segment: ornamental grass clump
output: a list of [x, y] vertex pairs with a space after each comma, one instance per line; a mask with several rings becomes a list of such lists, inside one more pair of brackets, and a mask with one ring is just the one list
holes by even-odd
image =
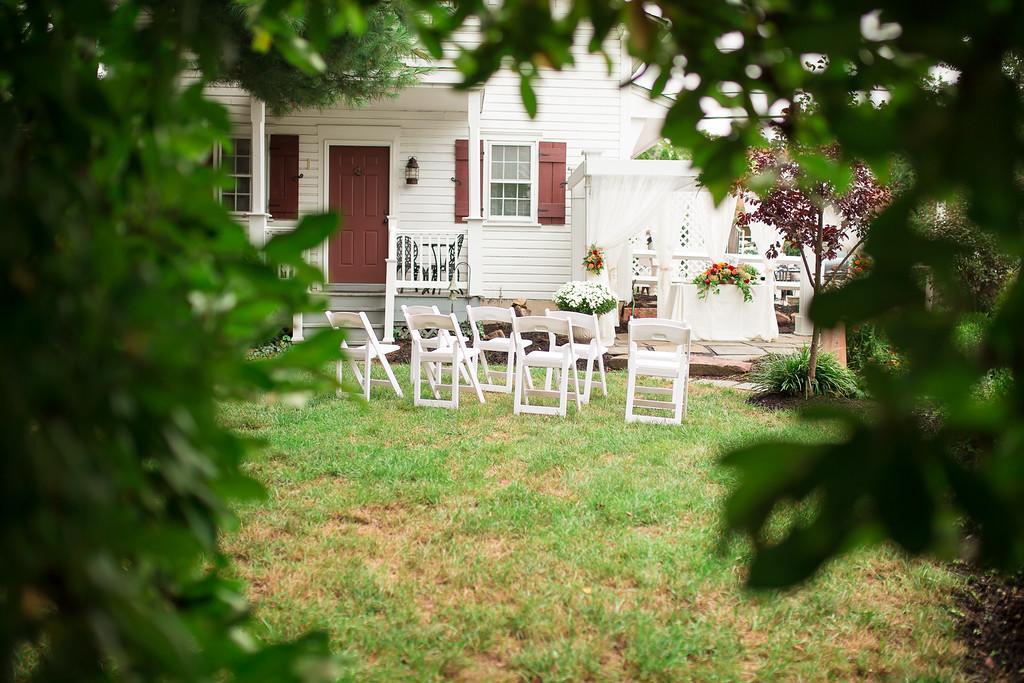
[[757, 361], [750, 376], [750, 380], [760, 392], [782, 394], [794, 396], [821, 396], [839, 398], [855, 398], [861, 395], [856, 377], [853, 372], [841, 364], [834, 354], [823, 354], [817, 358], [817, 370], [813, 382], [808, 386], [808, 376], [810, 356], [809, 348], [805, 346], [799, 352], [791, 354], [768, 354]]
[[589, 314], [591, 313], [602, 314], [610, 312], [616, 308], [618, 300], [614, 293], [603, 283], [595, 281], [571, 281], [562, 286], [555, 292], [553, 300], [560, 310], [577, 312]]

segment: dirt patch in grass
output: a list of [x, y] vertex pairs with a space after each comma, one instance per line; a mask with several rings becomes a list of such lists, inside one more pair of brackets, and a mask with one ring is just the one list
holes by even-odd
[[958, 635], [967, 648], [965, 671], [974, 680], [1024, 680], [1024, 573], [1011, 577], [1003, 577], [990, 572], [983, 572], [959, 562], [954, 568], [965, 577], [966, 585], [954, 598], [961, 612], [958, 625]]

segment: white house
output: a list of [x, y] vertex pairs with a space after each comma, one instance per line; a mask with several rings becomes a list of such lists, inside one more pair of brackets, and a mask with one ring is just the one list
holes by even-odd
[[[581, 274], [582, 236], [573, 236], [567, 176], [587, 156], [629, 160], [657, 141], [666, 105], [651, 101], [643, 87], [625, 84], [634, 70], [619, 34], [606, 44], [613, 64], [578, 47], [575, 67], [564, 72], [548, 71], [536, 87], [539, 114], [531, 120], [522, 106], [517, 75], [502, 71], [481, 88], [458, 92], [450, 86], [460, 79], [448, 59], [433, 65], [434, 71], [396, 97], [355, 109], [340, 106], [271, 117], [263, 104], [235, 86], [210, 87], [210, 95], [227, 106], [237, 136], [233, 153], [218, 158], [235, 180], [234, 191], [224, 191], [221, 200], [247, 224], [252, 241], [259, 243], [294, 226], [303, 214], [333, 209], [343, 215], [343, 228], [307, 257], [325, 272], [330, 308], [366, 310], [386, 338], [391, 336], [396, 308], [410, 298], [439, 297], [447, 306], [450, 290], [458, 289], [458, 308], [475, 299], [548, 299], [561, 284]], [[322, 315], [307, 315], [296, 321], [296, 337], [326, 324]], [[457, 38], [473, 42], [471, 31]]]

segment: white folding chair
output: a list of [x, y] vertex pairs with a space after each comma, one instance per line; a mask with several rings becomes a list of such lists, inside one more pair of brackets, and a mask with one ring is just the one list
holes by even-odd
[[[592, 340], [587, 344], [582, 344], [574, 339], [575, 358], [586, 360], [585, 381], [582, 399], [583, 403], [589, 402], [594, 381], [594, 369], [596, 364], [599, 374], [598, 384], [604, 396], [608, 396], [607, 385], [603, 356], [610, 348], [602, 342], [600, 338], [599, 324], [597, 315], [566, 311], [554, 310], [546, 310], [547, 316], [566, 320], [570, 322], [574, 329], [584, 331]], [[546, 388], [550, 388], [550, 370], [546, 379]]]
[[[629, 323], [629, 345], [627, 395], [625, 418], [627, 422], [640, 422], [670, 424], [681, 424], [687, 409], [687, 385], [689, 370], [690, 342], [690, 328], [684, 324], [671, 319], [631, 319]], [[672, 387], [660, 386], [641, 387], [637, 385], [637, 376], [672, 380]], [[673, 350], [649, 350], [640, 348], [639, 343], [652, 341], [676, 345]], [[635, 414], [634, 408], [673, 411], [671, 416], [643, 414]], [[671, 395], [671, 401], [638, 397], [639, 392], [658, 395]]]
[[[415, 315], [442, 315], [437, 305], [402, 305], [401, 309], [407, 325], [410, 316]], [[424, 349], [437, 349], [442, 341], [450, 339], [450, 333], [446, 330], [437, 330], [434, 337], [422, 337], [422, 344]], [[433, 380], [435, 384], [440, 381], [439, 374], [441, 370], [440, 364], [433, 364], [427, 367], [428, 379]], [[469, 341], [459, 328], [457, 333], [462, 339], [464, 343]]]
[[[567, 412], [568, 398], [572, 396], [578, 412], [581, 406], [578, 375], [576, 371], [572, 326], [567, 320], [543, 316], [526, 316], [512, 318], [513, 338], [517, 356], [515, 372], [514, 414], [530, 413], [565, 416]], [[533, 367], [547, 370], [556, 369], [559, 373], [558, 390], [531, 388], [527, 380]], [[528, 351], [524, 344], [525, 340], [522, 335], [531, 332], [547, 333], [549, 337], [549, 349]], [[555, 397], [559, 399], [558, 407], [530, 405], [531, 396], [544, 397]], [[558, 347], [552, 341], [556, 335], [566, 336], [568, 342]], [[571, 374], [574, 390], [569, 391], [568, 383]]]
[[[450, 408], [459, 408], [460, 386], [468, 386], [474, 390], [480, 403], [486, 402], [476, 375], [475, 360], [480, 351], [467, 348], [463, 336], [459, 334], [459, 324], [454, 314], [445, 315], [432, 314], [408, 315], [407, 322], [412, 339], [411, 375], [414, 392], [414, 405]], [[446, 365], [450, 367], [451, 382], [449, 400], [440, 399], [440, 390], [443, 385], [444, 369]], [[427, 368], [427, 378], [434, 399], [423, 398], [421, 372], [424, 364]], [[429, 347], [424, 345], [423, 331], [436, 330], [437, 344]], [[463, 378], [468, 381], [464, 385]]]
[[[337, 381], [341, 384], [343, 377], [343, 366], [347, 363], [351, 369], [359, 385], [366, 400], [370, 399], [371, 386], [390, 386], [400, 398], [404, 395], [401, 389], [387, 359], [387, 355], [398, 351], [400, 347], [392, 344], [382, 344], [378, 339], [365, 313], [361, 312], [337, 312], [327, 311], [326, 316], [329, 323], [334, 329], [358, 330], [366, 334], [366, 342], [361, 346], [350, 346], [345, 338], [341, 343], [341, 359], [337, 360], [336, 369]], [[378, 361], [386, 373], [387, 380], [373, 379], [371, 373], [373, 360]], [[363, 366], [362, 372], [357, 361], [361, 361]]]
[[[479, 365], [482, 366], [484, 380], [481, 384], [482, 390], [503, 393], [512, 393], [514, 384], [514, 372], [516, 357], [512, 337], [503, 337], [486, 339], [481, 336], [479, 326], [485, 323], [500, 323], [511, 324], [515, 314], [513, 309], [493, 306], [467, 306], [466, 309], [473, 340], [473, 348], [479, 350]], [[487, 351], [506, 355], [506, 370], [502, 372], [490, 369], [486, 356]], [[494, 379], [504, 378], [504, 383], [494, 383]], [[530, 346], [533, 341], [523, 340], [524, 346]]]

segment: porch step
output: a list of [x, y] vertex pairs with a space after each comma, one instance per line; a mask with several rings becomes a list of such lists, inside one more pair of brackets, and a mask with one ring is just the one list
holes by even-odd
[[[385, 294], [383, 290], [354, 291], [347, 289], [342, 290], [337, 286], [329, 285], [324, 293], [327, 300], [325, 310], [356, 312], [362, 311], [366, 314], [371, 326], [380, 339], [383, 335], [385, 314]], [[318, 312], [303, 315], [303, 334], [307, 336], [315, 333], [322, 329], [329, 327], [328, 321], [323, 313]], [[348, 339], [351, 343], [365, 341], [365, 334], [357, 330], [351, 330]]]

